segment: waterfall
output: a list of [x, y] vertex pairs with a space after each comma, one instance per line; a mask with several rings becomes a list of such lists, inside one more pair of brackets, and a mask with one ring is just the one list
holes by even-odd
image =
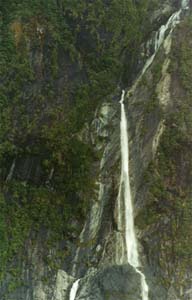
[[79, 279], [74, 282], [70, 291], [69, 300], [75, 300], [75, 299], [79, 285], [79, 283], [80, 279]]
[[174, 13], [168, 20], [166, 24], [161, 26], [159, 30], [157, 31], [155, 35], [154, 48], [154, 52], [147, 60], [143, 68], [140, 76], [139, 77], [140, 80], [142, 76], [153, 62], [156, 55], [160, 47], [164, 41], [167, 30], [171, 29], [170, 30], [169, 34], [171, 34], [176, 25], [180, 20], [180, 16], [182, 11], [180, 8], [180, 10]]
[[147, 59], [141, 72], [137, 79], [130, 90], [128, 92], [128, 96], [132, 94], [135, 90], [142, 77], [145, 73], [147, 69], [151, 66], [154, 60], [159, 49], [165, 40], [166, 34], [169, 31], [168, 35], [169, 37], [172, 33], [177, 24], [179, 24], [183, 12], [189, 9], [189, 0], [181, 0], [181, 5], [180, 9], [172, 14], [168, 20], [166, 24], [162, 25], [156, 33], [155, 35], [154, 46], [154, 51], [152, 55]]
[[[121, 137], [121, 175], [119, 191], [117, 202], [118, 204], [118, 229], [120, 233], [125, 232], [124, 242], [121, 237], [121, 244], [122, 252], [121, 257], [117, 252], [117, 262], [121, 264], [124, 260], [124, 255], [126, 252], [126, 258], [129, 264], [134, 267], [135, 271], [139, 274], [141, 278], [141, 282], [142, 300], [148, 300], [148, 293], [149, 289], [145, 279], [145, 275], [139, 270], [140, 266], [139, 257], [137, 246], [137, 241], [134, 226], [133, 206], [132, 205], [130, 184], [129, 175], [129, 149], [128, 142], [127, 121], [124, 107], [124, 103], [125, 91], [122, 91], [121, 100], [120, 99], [121, 109], [121, 121], [120, 125]], [[153, 62], [156, 55], [160, 47], [165, 40], [166, 34], [169, 29], [168, 37], [171, 35], [175, 27], [180, 21], [182, 12], [185, 10], [189, 9], [189, 0], [181, 0], [181, 8], [176, 12], [171, 15], [166, 24], [161, 26], [159, 30], [156, 32], [154, 44], [154, 52], [147, 60], [138, 78], [132, 88], [128, 92], [127, 96], [131, 95], [134, 91], [143, 75]], [[122, 202], [122, 198], [124, 201], [124, 215], [122, 209], [123, 205]], [[125, 242], [125, 249], [123, 245]]]
[[189, 0], [182, 0], [181, 3], [181, 8], [177, 11], [171, 15], [166, 24], [161, 26], [159, 30], [157, 31], [155, 35], [154, 48], [154, 53], [149, 58], [146, 62], [141, 73], [140, 77], [141, 77], [152, 63], [160, 47], [163, 43], [164, 42], [167, 31], [169, 30], [169, 35], [172, 33], [176, 25], [180, 22], [181, 18], [182, 11], [185, 10], [189, 9]]
[[[132, 202], [129, 175], [129, 151], [128, 142], [127, 121], [124, 106], [124, 101], [125, 91], [122, 91], [122, 94], [120, 102], [121, 106], [121, 121], [120, 125], [121, 137], [121, 175], [120, 186], [119, 190], [120, 190], [119, 194], [122, 194], [118, 196], [119, 203], [122, 197], [124, 201], [124, 206], [125, 210], [124, 217], [125, 224], [124, 224], [126, 251], [126, 257], [127, 261], [135, 270], [139, 274], [141, 278], [141, 282], [142, 300], [148, 300], [148, 286], [146, 282], [145, 276], [139, 269], [140, 265], [137, 245], [137, 241], [134, 226], [134, 219]], [[120, 227], [122, 230], [122, 221], [120, 220]], [[122, 212], [119, 212], [119, 217], [120, 215], [122, 219]]]
[[[149, 289], [146, 280], [145, 276], [140, 270], [141, 264], [140, 266], [139, 256], [135, 231], [134, 226], [134, 219], [130, 185], [129, 172], [129, 153], [128, 140], [127, 121], [125, 112], [124, 103], [125, 91], [122, 91], [121, 100], [120, 99], [121, 109], [121, 122], [120, 126], [121, 134], [121, 175], [119, 191], [117, 200], [118, 208], [118, 221], [117, 244], [116, 259], [118, 264], [122, 264], [126, 261], [131, 265], [140, 276], [141, 280], [141, 284], [142, 300], [149, 300], [148, 295]], [[127, 96], [131, 95], [135, 90], [142, 77], [150, 66], [151, 66], [159, 49], [164, 42], [167, 35], [170, 36], [172, 33], [175, 27], [180, 21], [182, 14], [182, 12], [189, 9], [189, 0], [182, 0], [180, 9], [171, 15], [166, 24], [162, 25], [155, 35], [154, 44], [154, 51], [152, 55], [147, 59], [145, 64], [140, 74], [130, 90], [128, 91]], [[80, 278], [74, 282], [70, 291], [69, 300], [75, 300], [79, 285]], [[78, 260], [78, 250], [77, 252], [75, 262]], [[122, 233], [124, 235], [122, 238]]]

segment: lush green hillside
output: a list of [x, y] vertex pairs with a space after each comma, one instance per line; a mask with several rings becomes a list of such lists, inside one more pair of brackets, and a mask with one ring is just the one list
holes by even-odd
[[[81, 132], [85, 124], [91, 122], [96, 107], [114, 91], [123, 77], [124, 83], [129, 84], [132, 77], [132, 69], [138, 58], [140, 45], [149, 30], [149, 23], [146, 19], [149, 1], [145, 0], [137, 2], [128, 0], [94, 1], [43, 0], [25, 1], [7, 0], [0, 3], [0, 176], [1, 180], [0, 245], [0, 279], [4, 279], [5, 273], [10, 273], [17, 278], [20, 271], [17, 261], [12, 259], [19, 255], [21, 261], [25, 259], [25, 253], [28, 241], [35, 244], [39, 234], [43, 232], [44, 261], [53, 269], [57, 268], [68, 250], [64, 249], [58, 249], [54, 261], [49, 262], [48, 251], [56, 242], [60, 242], [79, 232], [89, 205], [90, 194], [94, 176], [90, 172], [90, 168], [93, 162], [98, 159], [87, 141], [81, 138]], [[7, 291], [11, 291], [18, 285], [22, 284], [19, 279], [8, 284]], [[79, 226], [74, 225], [73, 219], [77, 219]], [[123, 67], [126, 60], [126, 68]]]

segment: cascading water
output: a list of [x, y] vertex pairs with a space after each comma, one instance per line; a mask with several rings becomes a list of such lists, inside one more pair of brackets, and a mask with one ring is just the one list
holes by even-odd
[[[118, 223], [119, 235], [121, 236], [122, 232], [125, 231], [125, 248], [121, 237], [120, 236], [121, 251], [120, 255], [117, 250], [117, 263], [122, 263], [126, 260], [135, 270], [139, 274], [141, 278], [141, 282], [142, 300], [149, 300], [148, 295], [149, 289], [146, 280], [145, 275], [139, 270], [140, 266], [136, 235], [135, 233], [134, 226], [133, 208], [132, 203], [129, 176], [129, 151], [128, 142], [127, 121], [124, 106], [124, 101], [125, 93], [123, 90], [120, 102], [121, 104], [121, 172], [121, 178], [119, 192], [117, 201], [118, 203]], [[142, 77], [153, 62], [156, 55], [160, 47], [165, 40], [167, 30], [170, 37], [176, 25], [180, 22], [181, 16], [183, 11], [189, 9], [189, 0], [181, 0], [181, 8], [170, 17], [165, 25], [162, 25], [155, 35], [154, 48], [154, 52], [147, 60], [140, 75], [132, 87], [127, 94], [128, 96], [133, 93], [139, 82]], [[69, 300], [75, 300], [79, 285], [80, 278], [73, 283], [69, 296]], [[121, 200], [123, 196], [124, 202], [124, 215], [123, 212]], [[119, 250], [119, 244], [118, 247]]]
[[[122, 91], [122, 94], [120, 102], [121, 106], [121, 122], [120, 126], [121, 136], [121, 172], [120, 191], [119, 195], [118, 199], [120, 201], [122, 196], [124, 200], [125, 216], [124, 214], [125, 226], [125, 238], [126, 250], [127, 260], [130, 265], [134, 268], [136, 272], [140, 274], [141, 278], [141, 282], [142, 300], [148, 300], [148, 286], [144, 275], [139, 269], [140, 265], [138, 252], [137, 245], [137, 241], [135, 232], [134, 227], [134, 222], [133, 209], [131, 197], [131, 193], [129, 175], [129, 153], [128, 140], [127, 125], [127, 121], [124, 106], [124, 101], [125, 91]], [[122, 221], [120, 225], [122, 227]], [[122, 193], [124, 195], [120, 195]]]
[[[122, 91], [121, 100], [120, 99], [121, 109], [121, 122], [120, 126], [121, 132], [121, 175], [119, 192], [118, 197], [118, 226], [119, 232], [125, 231], [125, 250], [123, 245], [124, 241], [121, 239], [122, 254], [117, 253], [117, 263], [123, 263], [124, 259], [124, 254], [126, 253], [128, 263], [133, 266], [137, 273], [139, 273], [141, 277], [141, 282], [142, 300], [148, 300], [148, 286], [146, 282], [145, 276], [139, 269], [140, 265], [138, 252], [137, 245], [137, 241], [134, 228], [133, 206], [132, 205], [130, 185], [129, 176], [129, 149], [128, 142], [127, 123], [125, 111], [124, 106], [124, 101], [125, 91]], [[181, 8], [170, 17], [166, 24], [161, 26], [159, 30], [155, 35], [154, 52], [149, 58], [146, 62], [140, 75], [130, 91], [128, 92], [128, 96], [134, 91], [138, 83], [149, 67], [152, 63], [160, 47], [163, 43], [165, 39], [166, 33], [169, 29], [169, 36], [171, 35], [175, 27], [180, 21], [181, 15], [183, 10], [187, 10], [189, 7], [189, 0], [181, 0]], [[121, 199], [124, 198], [124, 216], [122, 210], [122, 204]]]
[[69, 300], [75, 300], [75, 299], [79, 285], [79, 283], [80, 279], [79, 279], [74, 282], [70, 291]]
[[170, 36], [172, 33], [176, 25], [180, 22], [181, 18], [183, 12], [189, 9], [189, 0], [182, 0], [180, 9], [172, 14], [168, 20], [166, 24], [162, 25], [156, 33], [155, 35], [154, 46], [154, 51], [152, 55], [147, 59], [141, 73], [135, 82], [130, 90], [129, 89], [128, 95], [132, 94], [133, 93], [142, 77], [145, 73], [147, 69], [151, 66], [158, 51], [160, 47], [163, 43], [165, 39], [167, 31], [168, 32], [169, 31], [168, 35]]

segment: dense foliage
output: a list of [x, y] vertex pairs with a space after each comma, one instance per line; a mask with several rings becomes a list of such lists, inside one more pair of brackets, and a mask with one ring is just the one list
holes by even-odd
[[82, 132], [84, 125], [92, 120], [96, 106], [114, 91], [122, 76], [127, 84], [129, 73], [123, 69], [125, 58], [129, 57], [130, 67], [136, 61], [139, 47], [146, 33], [142, 28], [148, 28], [148, 22], [146, 18], [150, 1], [113, 0], [109, 1], [63, 0], [9, 0], [0, 2], [0, 156], [1, 204], [0, 237], [1, 279], [8, 265], [14, 274], [11, 263], [13, 257], [24, 249], [24, 245], [28, 239], [37, 234], [44, 228], [49, 235], [44, 246], [50, 248], [50, 235], [52, 242], [63, 240], [69, 232], [77, 230], [73, 228], [71, 219], [75, 217], [81, 224], [89, 205], [90, 191], [94, 180], [90, 174], [90, 167], [96, 158], [88, 142], [82, 138]]

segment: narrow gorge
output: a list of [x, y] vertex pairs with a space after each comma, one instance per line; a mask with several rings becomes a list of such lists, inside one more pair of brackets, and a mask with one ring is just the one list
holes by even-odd
[[32, 4], [29, 0], [8, 0], [0, 5], [0, 192], [0, 300], [192, 300], [192, 140], [192, 29], [191, 0], [142, 0], [138, 1], [98, 0], [93, 1], [81, 0], [34, 0]]

